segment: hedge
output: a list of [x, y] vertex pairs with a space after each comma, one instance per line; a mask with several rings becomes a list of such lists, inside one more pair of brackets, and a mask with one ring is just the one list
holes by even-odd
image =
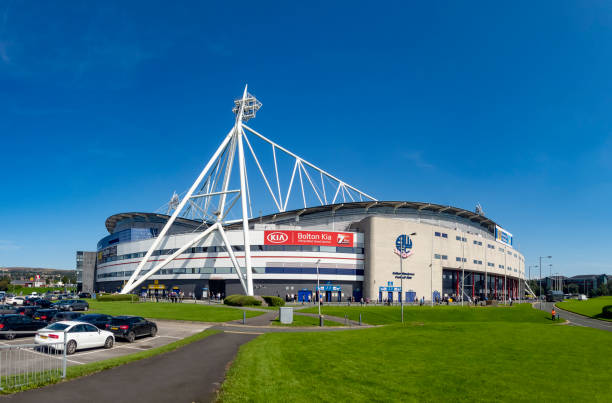
[[607, 305], [602, 308], [602, 313], [601, 315], [602, 317], [612, 319], [612, 305]]
[[105, 302], [126, 301], [137, 301], [139, 300], [137, 296], [129, 294], [115, 294], [113, 295], [102, 295], [98, 296], [96, 300], [100, 302]]
[[285, 301], [281, 298], [276, 296], [263, 296], [263, 298], [269, 306], [283, 306], [285, 305]]
[[229, 295], [224, 300], [224, 304], [232, 306], [261, 306], [261, 301], [251, 296], [239, 295]]

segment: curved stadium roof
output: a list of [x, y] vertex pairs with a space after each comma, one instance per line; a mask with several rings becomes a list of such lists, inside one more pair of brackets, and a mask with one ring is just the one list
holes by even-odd
[[[467, 210], [452, 206], [421, 202], [397, 201], [369, 201], [365, 202], [358, 202], [342, 203], [299, 209], [253, 218], [251, 220], [260, 220], [269, 223], [279, 220], [287, 219], [293, 216], [301, 216], [328, 211], [333, 212], [344, 209], [356, 209], [363, 208], [367, 210], [372, 208], [383, 207], [396, 209], [405, 208], [434, 213], [442, 213], [463, 218], [472, 222], [493, 233], [496, 225], [496, 223], [483, 215]], [[130, 218], [142, 218], [145, 220], [154, 220], [158, 222], [161, 220], [168, 220], [170, 216], [165, 214], [136, 212], [114, 214], [107, 219], [105, 224], [109, 233], [113, 233], [116, 225], [119, 221]], [[177, 222], [187, 225], [200, 226], [202, 222], [178, 217]], [[232, 228], [235, 226], [243, 225], [238, 223], [229, 223], [227, 227]]]

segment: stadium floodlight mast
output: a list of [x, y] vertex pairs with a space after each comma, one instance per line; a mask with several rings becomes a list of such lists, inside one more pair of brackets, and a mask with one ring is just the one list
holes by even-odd
[[[226, 250], [245, 294], [253, 296], [253, 282], [249, 222], [253, 216], [247, 169], [247, 149], [265, 183], [264, 192], [267, 190], [272, 202], [271, 207], [272, 214], [286, 211], [295, 183], [299, 180], [302, 201], [304, 208], [339, 202], [377, 200], [272, 141], [245, 124], [249, 120], [255, 117], [262, 104], [245, 87], [242, 97], [234, 102], [233, 111], [236, 117], [234, 124], [190, 188], [182, 197], [174, 193], [165, 214], [172, 214], [122, 289], [121, 294], [128, 294], [145, 281], [194, 245], [206, 242], [212, 236], [216, 236]], [[166, 245], [161, 245], [173, 224], [179, 216], [193, 220], [201, 221], [202, 232], [194, 233], [194, 237], [187, 241], [168, 257], [148, 270], [143, 271], [154, 251]], [[271, 147], [274, 170], [273, 181], [269, 180], [263, 168], [265, 160], [257, 158], [252, 142], [261, 140]], [[236, 256], [224, 229], [225, 224], [240, 222], [242, 221], [243, 256]], [[277, 154], [284, 154], [294, 162], [287, 191], [282, 191]], [[236, 158], [238, 162], [239, 189], [229, 189]], [[228, 214], [236, 205], [239, 198], [240, 219], [232, 221], [228, 220]], [[247, 133], [254, 135], [254, 140], [249, 140]], [[307, 192], [314, 204], [306, 199]], [[273, 191], [273, 185], [275, 181], [276, 187]], [[329, 197], [333, 192], [333, 198]]]

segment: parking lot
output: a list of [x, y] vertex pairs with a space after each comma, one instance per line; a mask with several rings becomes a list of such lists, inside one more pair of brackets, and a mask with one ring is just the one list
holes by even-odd
[[[196, 323], [161, 320], [152, 320], [157, 324], [158, 332], [155, 337], [143, 337], [139, 338], [133, 343], [129, 343], [121, 339], [116, 339], [113, 348], [109, 349], [98, 348], [83, 350], [79, 350], [74, 354], [67, 357], [67, 366], [85, 364], [130, 354], [162, 346], [197, 333], [202, 331], [210, 327], [209, 325]], [[34, 344], [34, 336], [27, 337], [18, 337], [13, 340], [0, 339], [0, 346]], [[62, 360], [62, 355], [53, 355], [41, 351], [27, 350], [23, 350], [34, 356], [29, 359], [35, 359], [35, 356], [48, 358], [51, 357], [58, 360]], [[20, 370], [19, 365], [12, 367], [10, 372], [15, 372]]]

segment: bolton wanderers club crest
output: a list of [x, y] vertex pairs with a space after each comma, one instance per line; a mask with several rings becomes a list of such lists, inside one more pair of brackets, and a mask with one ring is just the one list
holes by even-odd
[[396, 240], [394, 252], [402, 258], [406, 258], [413, 254], [413, 250], [412, 249], [413, 245], [412, 241], [408, 235], [403, 234], [398, 236]]

